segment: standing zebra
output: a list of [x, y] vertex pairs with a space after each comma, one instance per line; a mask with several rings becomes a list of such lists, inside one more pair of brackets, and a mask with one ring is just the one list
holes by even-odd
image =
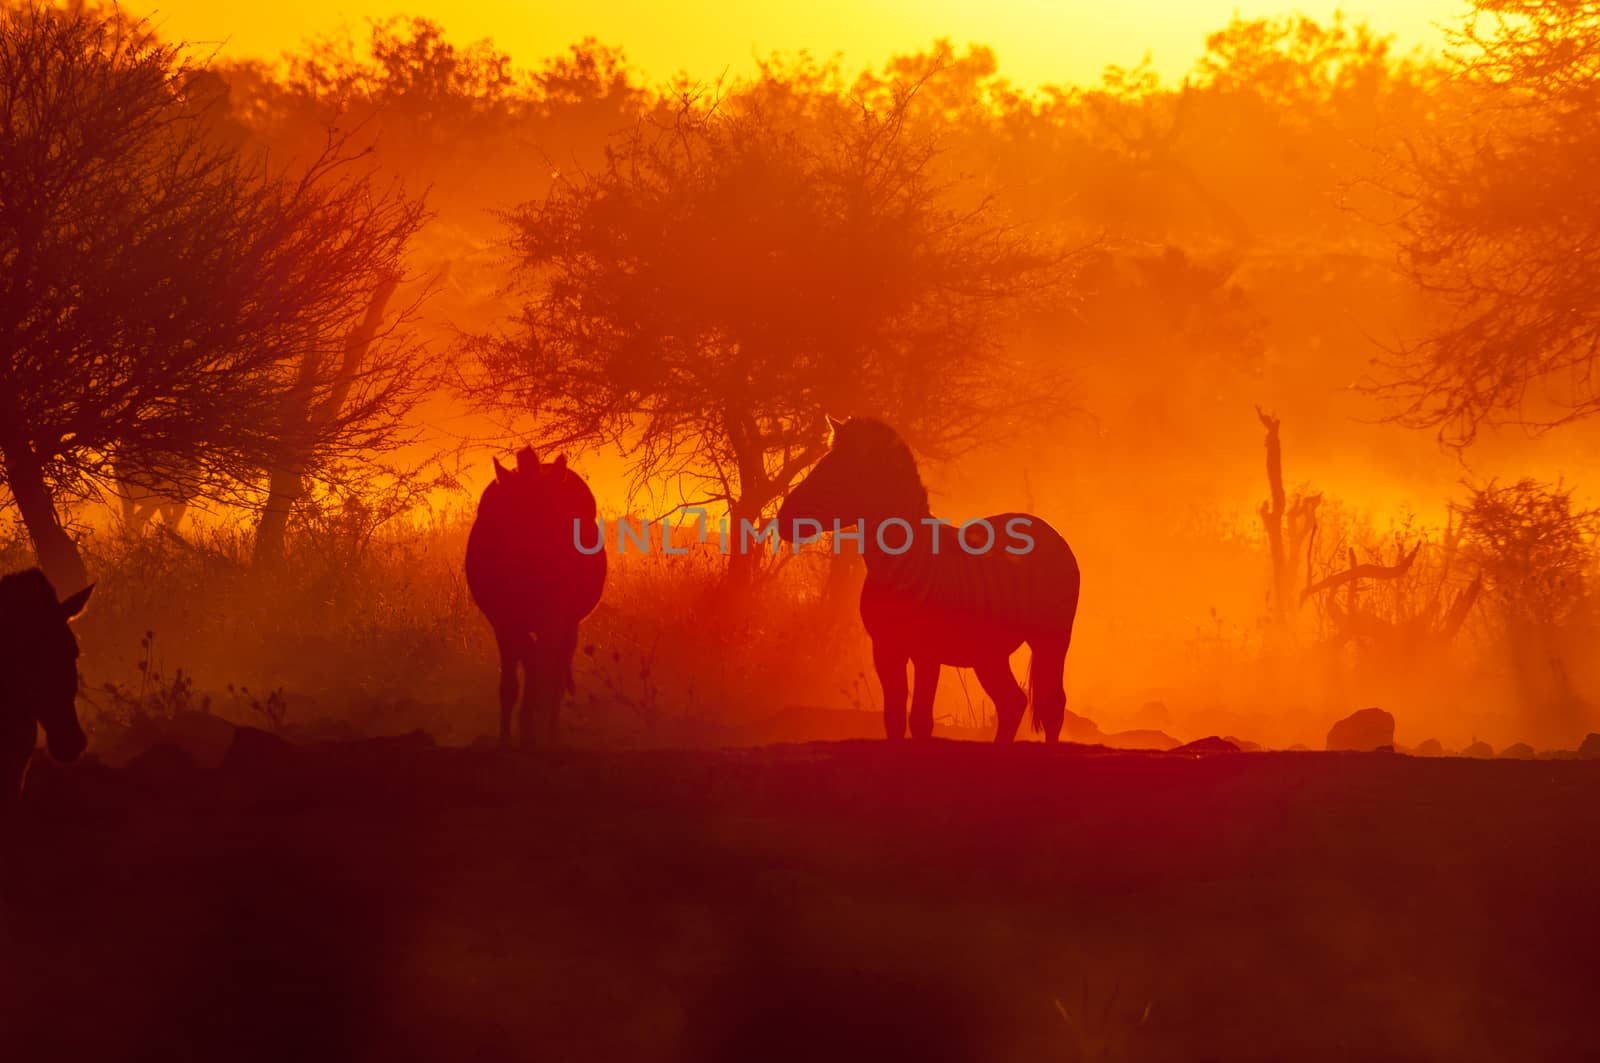
[[85, 587], [61, 602], [49, 580], [38, 568], [0, 577], [0, 826], [19, 793], [37, 741], [37, 730], [42, 724], [51, 754], [62, 762], [72, 761], [82, 753], [87, 741], [76, 714], [75, 705], [79, 687], [78, 644], [68, 623], [82, 611], [94, 586]]
[[1034, 728], [1050, 743], [1058, 740], [1065, 718], [1064, 665], [1079, 597], [1080, 575], [1077, 561], [1065, 540], [1040, 517], [1009, 512], [966, 523], [959, 530], [930, 517], [927, 493], [910, 450], [891, 428], [875, 420], [857, 418], [841, 423], [829, 418], [833, 446], [806, 478], [789, 493], [778, 514], [779, 534], [792, 541], [802, 539], [796, 521], [812, 522], [812, 532], [859, 524], [867, 575], [859, 603], [884, 697], [884, 724], [889, 739], [906, 735], [907, 663], [914, 665], [915, 682], [911, 697], [910, 734], [918, 739], [931, 736], [933, 701], [942, 664], [972, 668], [997, 710], [996, 743], [1014, 739], [1029, 700], [1010, 670], [1009, 657], [1024, 641], [1030, 646]]
[[494, 461], [495, 479], [483, 492], [467, 544], [464, 566], [469, 592], [494, 629], [500, 660], [500, 741], [510, 743], [512, 709], [518, 694], [518, 666], [525, 676], [519, 730], [523, 746], [532, 746], [534, 713], [544, 714], [547, 742], [556, 743], [560, 703], [573, 686], [571, 663], [577, 644], [579, 624], [599, 603], [607, 568], [604, 552], [585, 554], [577, 548], [579, 526], [587, 525], [586, 542], [592, 535], [597, 514], [595, 498], [582, 478], [567, 467], [564, 455], [542, 464], [530, 447], [521, 449], [513, 471]]

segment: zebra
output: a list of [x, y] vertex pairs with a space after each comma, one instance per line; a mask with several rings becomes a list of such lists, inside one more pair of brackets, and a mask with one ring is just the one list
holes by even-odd
[[1030, 700], [1011, 672], [1009, 658], [1025, 641], [1030, 647], [1033, 726], [1049, 742], [1057, 742], [1066, 717], [1063, 672], [1079, 598], [1081, 571], [1067, 542], [1042, 519], [1027, 513], [1005, 513], [966, 523], [958, 530], [931, 517], [926, 490], [911, 451], [889, 425], [863, 417], [840, 422], [830, 417], [832, 448], [787, 495], [778, 513], [779, 535], [791, 542], [804, 541], [798, 521], [812, 522], [812, 531], [857, 525], [868, 574], [859, 600], [861, 617], [872, 642], [873, 663], [883, 691], [885, 735], [893, 741], [906, 736], [907, 664], [915, 668], [909, 720], [912, 738], [931, 737], [933, 701], [942, 664], [972, 668], [997, 710], [996, 743], [1013, 741]]
[[604, 552], [586, 554], [578, 549], [580, 525], [589, 527], [584, 540], [592, 539], [597, 513], [595, 498], [583, 479], [567, 467], [565, 455], [543, 464], [530, 447], [518, 450], [515, 469], [507, 469], [494, 459], [495, 479], [484, 489], [467, 543], [464, 567], [469, 592], [493, 629], [500, 658], [500, 743], [510, 744], [512, 709], [517, 697], [519, 664], [525, 676], [520, 721], [521, 744], [532, 746], [535, 711], [544, 715], [547, 742], [556, 743], [560, 702], [574, 687], [571, 664], [577, 645], [579, 624], [599, 602], [608, 569]]
[[36, 568], [0, 577], [0, 824], [19, 794], [37, 739], [37, 727], [44, 726], [49, 750], [56, 759], [67, 763], [78, 758], [88, 742], [76, 715], [78, 643], [68, 623], [82, 611], [92, 591], [93, 583], [59, 602], [53, 586], [43, 572]]

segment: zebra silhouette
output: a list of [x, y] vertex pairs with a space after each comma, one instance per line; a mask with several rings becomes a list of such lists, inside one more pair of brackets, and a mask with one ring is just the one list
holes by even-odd
[[519, 726], [522, 745], [532, 746], [535, 714], [544, 715], [547, 742], [557, 741], [559, 709], [565, 694], [573, 689], [571, 663], [576, 647], [580, 623], [598, 603], [606, 578], [605, 552], [585, 554], [577, 549], [577, 527], [586, 526], [584, 541], [594, 541], [596, 502], [584, 480], [566, 466], [565, 455], [541, 464], [531, 448], [522, 448], [513, 471], [494, 461], [495, 479], [484, 489], [466, 547], [465, 572], [469, 592], [494, 629], [500, 660], [501, 743], [510, 744], [512, 710], [517, 698], [519, 665], [524, 676]]
[[875, 669], [883, 689], [885, 731], [890, 740], [906, 734], [907, 664], [915, 668], [909, 720], [912, 737], [929, 738], [933, 729], [932, 707], [942, 664], [972, 668], [997, 710], [996, 743], [1013, 741], [1029, 700], [1010, 670], [1009, 656], [1026, 641], [1032, 652], [1033, 727], [1050, 743], [1058, 740], [1065, 718], [1064, 667], [1080, 593], [1080, 571], [1069, 545], [1046, 521], [1026, 513], [1004, 513], [955, 527], [933, 520], [926, 491], [909, 448], [888, 425], [860, 417], [842, 423], [828, 418], [833, 435], [832, 448], [786, 498], [778, 514], [780, 536], [795, 542], [807, 531], [859, 524], [867, 573], [859, 608], [871, 641]]
[[0, 826], [19, 793], [42, 725], [52, 757], [64, 762], [76, 760], [88, 742], [77, 717], [75, 705], [79, 687], [78, 644], [68, 623], [84, 609], [94, 585], [84, 588], [60, 602], [51, 583], [39, 568], [0, 576]]

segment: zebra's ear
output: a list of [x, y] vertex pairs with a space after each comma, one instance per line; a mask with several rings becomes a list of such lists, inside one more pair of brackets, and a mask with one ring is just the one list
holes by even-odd
[[60, 602], [59, 607], [62, 618], [69, 621], [79, 615], [86, 605], [95, 584], [91, 584]]
[[830, 433], [835, 433], [844, 426], [845, 421], [835, 418], [830, 414], [825, 415], [827, 425], [829, 429]]
[[509, 486], [513, 481], [514, 474], [502, 465], [497, 457], [492, 458], [495, 472], [496, 480], [504, 485]]
[[558, 474], [565, 471], [567, 467], [567, 458], [565, 454], [560, 454], [550, 464], [554, 471]]

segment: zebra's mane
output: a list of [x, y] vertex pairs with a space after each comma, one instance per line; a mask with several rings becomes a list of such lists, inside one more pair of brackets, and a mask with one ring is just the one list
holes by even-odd
[[50, 609], [57, 602], [54, 590], [43, 572], [38, 567], [0, 577], [0, 613], [16, 610], [19, 616], [26, 612], [36, 612]]
[[928, 494], [911, 450], [896, 432], [884, 422], [871, 418], [855, 417], [840, 425], [834, 432], [834, 449], [858, 450], [862, 453], [871, 455], [880, 472], [871, 486], [881, 495], [904, 494], [903, 500], [914, 504], [921, 513], [929, 512]]

